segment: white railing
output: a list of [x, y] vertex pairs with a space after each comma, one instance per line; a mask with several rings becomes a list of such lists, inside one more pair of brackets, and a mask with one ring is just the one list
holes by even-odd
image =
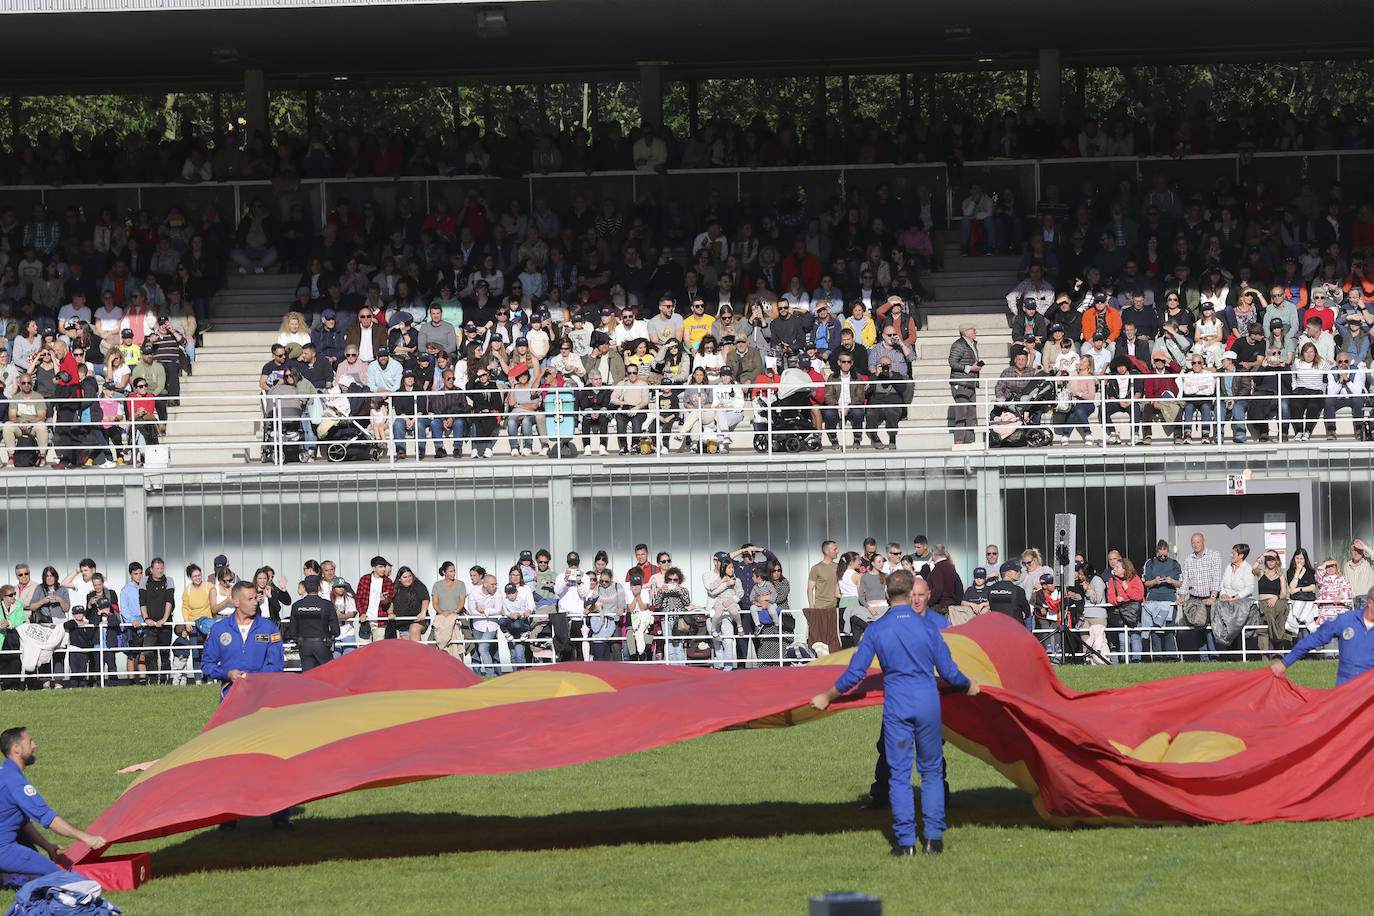
[[[64, 401], [47, 401], [47, 449], [13, 419], [4, 425], [16, 431], [15, 463], [26, 468], [35, 452], [64, 465], [222, 464], [245, 459], [267, 463], [364, 460], [394, 462], [443, 449], [448, 457], [529, 457], [527, 449], [557, 462], [624, 452], [640, 459], [750, 451], [773, 457], [876, 446], [910, 452], [955, 448], [956, 436], [967, 440], [961, 451], [1068, 445], [1105, 451], [1119, 444], [1154, 444], [1153, 429], [1163, 429], [1160, 445], [1187, 442], [1255, 448], [1254, 431], [1276, 442], [1300, 441], [1344, 421], [1324, 392], [1308, 394], [1290, 390], [1291, 372], [1234, 372], [1234, 378], [1247, 377], [1267, 390], [1233, 401], [1222, 394], [1223, 373], [1209, 373], [1212, 393], [1146, 398], [1135, 386], [1161, 376], [1129, 374], [1130, 395], [1116, 397], [1116, 375], [997, 378], [870, 379], [862, 390], [850, 388], [851, 403], [842, 411], [843, 385], [833, 377], [808, 389], [825, 392], [831, 404], [815, 404], [807, 393], [778, 401], [776, 387], [759, 392], [756, 385], [646, 386], [647, 398], [625, 406], [577, 407], [578, 393], [607, 392], [611, 398], [625, 395], [621, 387], [534, 389], [540, 409], [521, 413], [504, 404], [508, 388], [490, 391], [502, 399], [501, 409], [399, 410], [397, 394], [381, 396], [360, 388], [337, 394], [204, 395], [117, 400], [117, 418], [58, 420]], [[129, 417], [129, 404], [155, 404], [167, 418]], [[1374, 448], [1359, 421], [1345, 447]], [[227, 432], [189, 437], [187, 428], [210, 422]], [[249, 438], [230, 429], [234, 417], [254, 424]], [[1095, 384], [1092, 399], [1073, 397], [1075, 384]], [[1339, 408], [1366, 413], [1363, 393]], [[373, 414], [370, 399], [384, 396], [387, 405]], [[950, 381], [973, 386], [956, 398]], [[1041, 390], [1013, 401], [1009, 395], [1028, 388]], [[1179, 389], [1189, 373], [1168, 375]]]
[[[734, 633], [727, 614], [722, 619], [728, 632], [713, 637], [711, 616], [707, 608], [691, 607], [679, 615], [654, 611], [655, 626], [646, 640], [648, 658], [636, 657], [639, 643], [627, 638], [619, 623], [609, 636], [590, 636], [585, 629], [571, 631], [561, 657], [547, 606], [539, 606], [530, 617], [532, 633], [514, 639], [499, 629], [485, 635], [470, 628], [475, 621], [492, 622], [494, 618], [458, 615], [464, 624], [461, 659], [479, 673], [490, 676], [556, 662], [604, 659], [637, 664], [663, 664], [721, 668], [782, 666], [802, 662], [813, 656], [788, 657], [789, 648], [809, 645], [804, 612], [782, 609], [776, 613], [794, 618], [794, 632]], [[94, 645], [89, 649], [70, 644], [71, 628], [48, 662], [31, 671], [22, 670], [21, 649], [0, 649], [0, 688], [51, 685], [103, 687], [150, 682], [192, 684], [201, 680], [200, 658], [205, 643], [189, 624], [187, 644], [106, 646], [118, 631], [113, 628], [88, 624], [75, 628], [89, 632]], [[1209, 629], [1185, 626], [1104, 628], [1109, 647], [1103, 654], [1109, 664], [1216, 660], [1249, 663], [1283, 656], [1288, 649], [1259, 648], [1255, 638], [1268, 627], [1248, 624], [1232, 644], [1151, 651], [1151, 632], [1204, 638]], [[1074, 644], [1065, 649], [1054, 629], [1032, 629], [1053, 660], [1099, 663], [1091, 651]], [[331, 640], [327, 648], [334, 659], [383, 637], [384, 619], [371, 621], [374, 635], [368, 640]], [[676, 616], [706, 617], [705, 627], [687, 636], [672, 632]], [[301, 671], [298, 643], [284, 643], [286, 671]], [[420, 641], [440, 651], [430, 627], [432, 612]], [[1311, 652], [1308, 657], [1335, 658], [1334, 643]], [[1087, 627], [1081, 622], [1071, 632], [1086, 643]], [[1308, 632], [1304, 630], [1290, 638], [1294, 643]], [[858, 641], [846, 633], [845, 645]], [[184, 626], [178, 618], [168, 628]]]

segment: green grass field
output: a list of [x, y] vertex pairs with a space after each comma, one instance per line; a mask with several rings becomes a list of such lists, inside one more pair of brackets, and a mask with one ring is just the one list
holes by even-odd
[[[1054, 830], [1037, 818], [1026, 796], [982, 763], [949, 747], [949, 778], [954, 790], [944, 856], [890, 859], [887, 814], [858, 812], [856, 803], [869, 784], [880, 710], [872, 707], [791, 729], [721, 733], [637, 754], [563, 769], [495, 777], [457, 777], [330, 798], [297, 811], [295, 832], [273, 833], [264, 819], [245, 822], [234, 834], [201, 831], [116, 849], [151, 849], [157, 879], [136, 892], [109, 895], [130, 914], [247, 913], [592, 913], [805, 913], [808, 896], [855, 889], [884, 898], [886, 914], [1035, 912], [1198, 913], [1355, 912], [1367, 880], [1368, 822]], [[58, 812], [85, 827], [131, 781], [114, 770], [159, 755], [194, 735], [217, 703], [213, 688], [162, 688], [3, 694], [4, 725], [29, 725], [39, 744], [39, 760], [28, 774]], [[1112, 687], [1212, 666], [1145, 666], [1060, 670], [1065, 683], [1078, 690]], [[1290, 672], [1300, 684], [1331, 686], [1334, 662], [1304, 662]]]

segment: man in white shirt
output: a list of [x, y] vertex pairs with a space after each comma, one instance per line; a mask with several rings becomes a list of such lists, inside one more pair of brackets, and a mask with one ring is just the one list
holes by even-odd
[[624, 347], [628, 342], [642, 339], [649, 340], [650, 334], [648, 324], [644, 321], [637, 318], [636, 309], [625, 307], [621, 314], [622, 321], [616, 325], [612, 338], [614, 346], [618, 349]]
[[92, 312], [87, 304], [85, 291], [76, 288], [72, 293], [72, 301], [60, 308], [58, 315], [58, 324], [63, 325], [68, 320], [73, 319], [90, 324], [93, 317]]
[[1357, 441], [1364, 439], [1364, 398], [1367, 387], [1367, 368], [1353, 364], [1353, 358], [1348, 352], [1336, 355], [1336, 365], [1327, 372], [1327, 389], [1324, 404], [1324, 417], [1328, 440], [1337, 439], [1335, 417], [1336, 411], [1344, 407], [1349, 407]]
[[1005, 296], [1010, 315], [1017, 316], [1022, 298], [1035, 302], [1038, 315], [1045, 315], [1053, 303], [1055, 296], [1054, 285], [1044, 278], [1042, 264], [1033, 261], [1028, 267], [1027, 276]]
[[466, 611], [471, 620], [480, 660], [479, 672], [484, 678], [498, 675], [499, 667], [497, 645], [498, 620], [503, 614], [502, 597], [498, 592], [496, 576], [487, 573], [482, 579], [481, 587], [468, 595]]
[[730, 448], [731, 431], [743, 421], [745, 399], [740, 387], [734, 383], [733, 370], [727, 365], [720, 368], [720, 383], [713, 391], [712, 407], [715, 411], [715, 420], [718, 442], [722, 450], [728, 452]]
[[88, 597], [93, 589], [92, 577], [96, 571], [96, 564], [93, 559], [85, 558], [80, 561], [77, 569], [72, 571], [60, 583], [69, 590], [72, 606], [86, 606]]
[[719, 221], [712, 219], [708, 224], [706, 230], [698, 234], [694, 239], [692, 251], [694, 255], [705, 249], [711, 252], [713, 263], [722, 263], [730, 250], [728, 240], [724, 235]]
[[[595, 592], [596, 580], [591, 578], [585, 585], [580, 568], [580, 556], [574, 551], [567, 555], [565, 571], [556, 579], [554, 588], [558, 599], [557, 608], [566, 618], [571, 649], [565, 649], [560, 655], [559, 662], [577, 659], [590, 660], [590, 652], [584, 640], [585, 604], [587, 598]], [[561, 641], [557, 638], [558, 626], [555, 622], [556, 644]]]

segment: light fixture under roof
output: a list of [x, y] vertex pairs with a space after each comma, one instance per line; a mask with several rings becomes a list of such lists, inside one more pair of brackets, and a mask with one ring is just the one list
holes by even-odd
[[476, 11], [476, 25], [479, 36], [483, 38], [497, 38], [504, 37], [507, 33], [507, 23], [505, 9], [499, 6], [480, 7]]

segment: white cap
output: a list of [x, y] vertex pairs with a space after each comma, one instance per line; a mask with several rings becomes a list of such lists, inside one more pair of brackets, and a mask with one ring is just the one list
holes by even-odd
[[1235, 360], [1238, 358], [1236, 353], [1234, 351], [1228, 350], [1222, 354], [1222, 359], [1228, 359]]

